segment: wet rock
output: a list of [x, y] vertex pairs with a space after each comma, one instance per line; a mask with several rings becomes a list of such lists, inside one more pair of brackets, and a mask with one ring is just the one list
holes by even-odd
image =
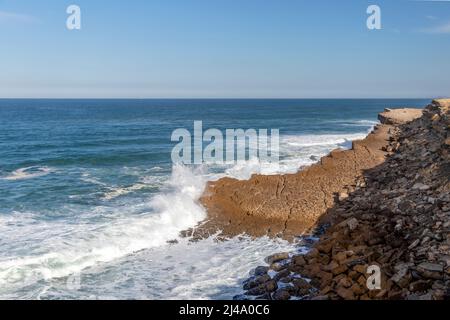
[[288, 290], [284, 289], [279, 289], [273, 293], [272, 298], [275, 300], [289, 300], [291, 296]]
[[277, 281], [272, 280], [270, 281], [268, 281], [265, 285], [265, 290], [268, 292], [272, 292], [276, 290], [277, 290], [278, 286], [276, 282]]
[[307, 263], [306, 262], [304, 255], [297, 255], [293, 257], [292, 260], [294, 264], [299, 266], [303, 266]]
[[265, 266], [257, 266], [259, 267], [255, 268], [254, 273], [255, 276], [261, 276], [265, 275], [269, 271], [269, 267]]
[[246, 281], [243, 286], [244, 290], [248, 290], [258, 286], [264, 283], [265, 283], [271, 279], [269, 275], [265, 274], [265, 275], [253, 277]]
[[312, 287], [306, 280], [302, 279], [295, 279], [293, 282], [294, 288], [296, 289], [297, 295], [302, 296], [308, 295], [309, 294]]
[[267, 257], [265, 260], [269, 265], [289, 258], [289, 254], [288, 252], [285, 252], [281, 253], [277, 253]]
[[282, 271], [282, 270], [286, 269], [287, 265], [286, 263], [279, 262], [275, 262], [270, 265], [270, 269], [275, 271], [278, 272]]
[[287, 269], [285, 269], [279, 272], [274, 276], [273, 275], [273, 280], [278, 281], [279, 281], [284, 278], [289, 276], [290, 275], [290, 271]]
[[245, 292], [245, 295], [248, 296], [261, 296], [267, 293], [266, 289], [264, 285], [259, 285], [259, 286], [252, 288]]

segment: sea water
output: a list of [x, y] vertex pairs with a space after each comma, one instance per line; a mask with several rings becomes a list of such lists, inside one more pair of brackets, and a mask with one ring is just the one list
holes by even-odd
[[[248, 180], [253, 173], [269, 174], [293, 173], [305, 166], [313, 163], [336, 147], [349, 148], [352, 140], [364, 138], [377, 122], [377, 113], [388, 107], [423, 107], [428, 100], [248, 100], [0, 100], [0, 298], [7, 299], [229, 299], [242, 292], [242, 283], [251, 269], [264, 263], [264, 257], [274, 252], [295, 250], [294, 246], [284, 241], [265, 238], [251, 239], [244, 236], [218, 242], [214, 236], [195, 242], [180, 237], [179, 232], [195, 226], [208, 215], [198, 201], [207, 182], [225, 176]], [[171, 151], [175, 143], [170, 140], [172, 131], [178, 128], [192, 129], [195, 120], [202, 120], [204, 129], [280, 129], [280, 166], [261, 162], [256, 159], [225, 166], [212, 165], [192, 166], [172, 165]]]

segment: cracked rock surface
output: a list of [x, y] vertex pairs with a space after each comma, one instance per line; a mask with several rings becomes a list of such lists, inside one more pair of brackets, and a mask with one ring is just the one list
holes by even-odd
[[202, 236], [219, 232], [224, 236], [234, 236], [244, 233], [253, 236], [261, 236], [265, 235], [282, 237], [288, 239], [308, 231], [317, 224], [319, 218], [339, 201], [344, 199], [357, 188], [365, 185], [363, 172], [384, 162], [387, 154], [393, 150], [390, 141], [391, 137], [396, 134], [397, 128], [395, 124], [407, 122], [421, 116], [423, 110], [411, 109], [397, 109], [383, 112], [382, 123], [375, 127], [374, 131], [362, 140], [354, 141], [351, 150], [345, 150], [339, 149], [335, 150], [315, 164], [295, 174], [277, 175], [254, 175], [248, 180], [242, 181], [229, 178], [225, 178], [209, 183], [201, 200], [208, 212], [208, 220], [195, 229], [195, 235]]

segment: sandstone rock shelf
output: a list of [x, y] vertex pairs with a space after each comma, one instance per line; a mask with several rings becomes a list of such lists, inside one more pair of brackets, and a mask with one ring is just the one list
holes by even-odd
[[365, 185], [363, 172], [380, 164], [385, 160], [386, 155], [394, 150], [397, 146], [390, 146], [390, 138], [396, 133], [397, 129], [393, 124], [404, 123], [421, 116], [423, 110], [413, 109], [397, 109], [384, 112], [380, 118], [382, 123], [375, 128], [365, 139], [353, 142], [352, 149], [348, 150], [337, 149], [321, 159], [320, 162], [294, 174], [278, 175], [253, 175], [250, 180], [242, 181], [229, 178], [225, 178], [209, 184], [201, 201], [208, 211], [208, 220], [196, 229], [194, 235], [201, 236], [218, 232], [225, 236], [233, 236], [245, 233], [252, 236], [278, 236], [288, 239], [307, 232], [316, 225], [318, 221], [328, 209], [333, 207], [338, 200], [346, 197], [358, 187]]

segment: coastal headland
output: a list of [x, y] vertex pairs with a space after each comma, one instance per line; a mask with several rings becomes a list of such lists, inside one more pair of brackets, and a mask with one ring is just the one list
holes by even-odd
[[[450, 299], [450, 99], [436, 99], [424, 109], [387, 109], [379, 115], [380, 123], [364, 140], [354, 141], [351, 150], [335, 150], [315, 164], [295, 174], [270, 176], [254, 175], [250, 180], [242, 181], [226, 178], [209, 184], [201, 201], [209, 212], [209, 220], [199, 227], [199, 235], [220, 230], [225, 237], [244, 233], [254, 236], [270, 235], [290, 239], [304, 235], [313, 234], [319, 239], [309, 244], [309, 252], [281, 252], [265, 258], [267, 265], [258, 266], [250, 272], [250, 278], [243, 283], [244, 294], [237, 299], [312, 299], [317, 300], [340, 299], [352, 300], [379, 299], [439, 300]], [[374, 275], [378, 277], [378, 282], [371, 279]]]

